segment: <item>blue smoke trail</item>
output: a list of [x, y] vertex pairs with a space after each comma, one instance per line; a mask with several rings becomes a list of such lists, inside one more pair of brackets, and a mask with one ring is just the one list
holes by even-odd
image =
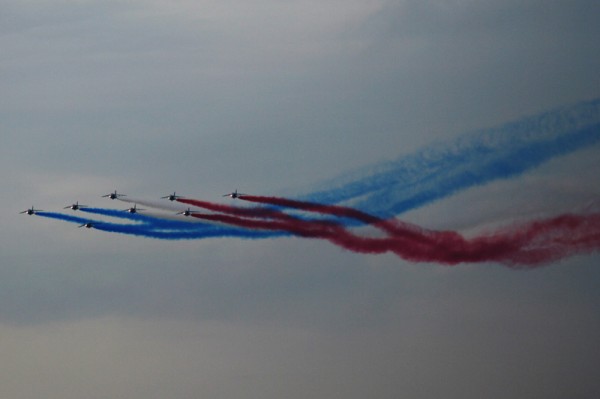
[[134, 221], [139, 221], [138, 213], [132, 213], [125, 211], [112, 209], [102, 208], [98, 208], [86, 207], [84, 208], [80, 208], [80, 211], [90, 213], [117, 218], [127, 219]]
[[[466, 135], [454, 142], [438, 144], [392, 162], [383, 163], [362, 173], [354, 173], [345, 178], [339, 178], [326, 185], [330, 188], [299, 197], [300, 200], [326, 204], [349, 202], [354, 207], [385, 219], [425, 205], [471, 187], [500, 179], [512, 178], [532, 169], [553, 158], [600, 143], [600, 98], [510, 123], [494, 129], [484, 130]], [[81, 224], [91, 221], [100, 230], [165, 239], [192, 239], [233, 236], [243, 238], [258, 238], [286, 236], [291, 234], [280, 232], [254, 231], [238, 227], [228, 227], [207, 223], [193, 223], [159, 218], [117, 210], [97, 208], [82, 208], [81, 211], [112, 217], [126, 219], [137, 223], [119, 224], [102, 222], [55, 213], [38, 212], [39, 215]], [[338, 223], [357, 225], [357, 221], [337, 219]]]
[[150, 216], [138, 213], [131, 213], [126, 211], [102, 208], [81, 208], [81, 211], [116, 218], [120, 218], [151, 225], [157, 228], [170, 229], [176, 230], [183, 229], [191, 230], [194, 229], [205, 229], [210, 225], [202, 222], [196, 222], [180, 221]]
[[247, 239], [256, 239], [282, 236], [279, 232], [258, 231], [252, 231], [240, 228], [211, 225], [205, 225], [209, 227], [202, 230], [195, 229], [189, 230], [166, 230], [149, 228], [141, 226], [133, 225], [105, 224], [100, 224], [97, 229], [108, 232], [119, 233], [161, 239], [179, 240], [186, 239], [221, 238], [226, 237], [235, 237]]
[[182, 222], [158, 218], [111, 209], [95, 208], [81, 208], [82, 211], [106, 216], [117, 217], [140, 222], [123, 224], [113, 223], [52, 212], [36, 212], [37, 215], [65, 221], [82, 225], [89, 222], [93, 223], [93, 228], [103, 231], [162, 239], [178, 240], [183, 239], [201, 239], [205, 238], [234, 237], [250, 239], [285, 236], [290, 234], [278, 232], [260, 231], [249, 230], [242, 228], [217, 225], [199, 222]]
[[45, 217], [61, 220], [73, 223], [76, 223], [80, 225], [83, 224], [90, 222], [96, 222], [90, 219], [67, 215], [61, 213], [49, 212], [43, 212], [39, 211], [41, 212], [36, 212], [35, 215]]
[[336, 180], [327, 184], [335, 188], [320, 191], [300, 197], [301, 200], [327, 204], [332, 204], [353, 200], [352, 206], [380, 217], [389, 217], [430, 203], [465, 189], [499, 179], [515, 177], [551, 159], [600, 142], [600, 98], [573, 106], [512, 122], [495, 129], [479, 131], [462, 137], [457, 142], [434, 145], [415, 154], [382, 164], [365, 172], [355, 173], [348, 177]]
[[259, 232], [242, 228], [226, 227], [198, 221], [191, 222], [166, 219], [135, 213], [111, 209], [99, 208], [81, 208], [82, 211], [101, 215], [126, 219], [141, 222], [140, 224], [115, 224], [103, 225], [98, 229], [106, 231], [117, 232], [127, 234], [142, 235], [157, 238], [182, 239], [186, 238], [190, 239], [233, 236], [243, 238], [261, 238], [275, 236], [271, 233]]

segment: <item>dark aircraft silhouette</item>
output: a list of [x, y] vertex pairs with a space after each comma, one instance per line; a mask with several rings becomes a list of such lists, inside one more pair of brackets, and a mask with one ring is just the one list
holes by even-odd
[[87, 205], [81, 205], [76, 202], [76, 203], [65, 207], [62, 209], [67, 209], [69, 208], [75, 211], [76, 210], [81, 209], [83, 207], [87, 207]]
[[201, 211], [193, 211], [188, 208], [187, 210], [180, 212], [177, 213], [178, 215], [181, 214], [185, 216], [190, 216], [194, 213], [198, 213]]
[[175, 191], [174, 193], [166, 196], [160, 197], [163, 199], [168, 199], [169, 201], [173, 201], [179, 198], [182, 198], [182, 196], [177, 196]]
[[37, 210], [32, 206], [31, 208], [24, 211], [20, 212], [20, 214], [25, 214], [31, 215], [35, 214], [37, 212], [42, 212], [42, 210]]
[[118, 194], [116, 189], [113, 193], [111, 193], [101, 196], [103, 197], [107, 197], [113, 200], [116, 199], [120, 198], [118, 197], [123, 197], [127, 195], [122, 194]]
[[222, 195], [225, 197], [230, 197], [234, 199], [243, 196], [248, 194], [240, 193], [239, 193], [237, 189], [234, 192]]
[[130, 208], [124, 210], [130, 213], [137, 213], [137, 211], [144, 210], [146, 209], [141, 208], [137, 208], [137, 206], [135, 203], [134, 206]]

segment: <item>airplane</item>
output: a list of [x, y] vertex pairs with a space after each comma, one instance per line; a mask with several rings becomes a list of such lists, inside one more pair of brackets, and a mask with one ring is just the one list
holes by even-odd
[[120, 198], [118, 197], [123, 197], [127, 195], [122, 194], [118, 194], [116, 189], [113, 193], [111, 193], [101, 196], [103, 197], [107, 197], [113, 200], [116, 199]]
[[64, 207], [63, 209], [67, 209], [69, 208], [75, 211], [82, 208], [83, 207], [87, 207], [87, 205], [81, 205], [76, 202], [76, 203], [69, 206]]
[[238, 192], [237, 188], [234, 192], [227, 194], [222, 195], [225, 197], [229, 197], [234, 198], [232, 199], [239, 198], [241, 196], [248, 195], [243, 193], [238, 193]]
[[37, 212], [44, 212], [41, 210], [37, 210], [32, 206], [31, 208], [24, 211], [20, 212], [20, 214], [25, 214], [32, 215], [36, 213]]
[[193, 214], [194, 213], [198, 213], [201, 211], [193, 211], [188, 208], [187, 210], [180, 212], [177, 213], [178, 215], [181, 214], [185, 216], [189, 216]]
[[161, 197], [163, 199], [167, 199], [171, 201], [173, 201], [179, 198], [182, 198], [182, 196], [177, 196], [175, 191], [173, 194]]
[[94, 227], [93, 224], [94, 223], [88, 222], [83, 224], [77, 227], [79, 227], [79, 228], [83, 227], [90, 228]]
[[146, 209], [141, 208], [137, 208], [137, 206], [135, 203], [134, 206], [130, 208], [123, 210], [131, 213], [137, 213], [137, 211], [144, 210]]

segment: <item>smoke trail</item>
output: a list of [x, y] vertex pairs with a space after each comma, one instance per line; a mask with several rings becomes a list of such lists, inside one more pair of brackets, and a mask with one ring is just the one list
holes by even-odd
[[73, 223], [82, 224], [88, 223], [89, 222], [93, 220], [59, 213], [51, 212], [45, 212], [39, 211], [41, 212], [36, 212], [35, 215], [54, 219], [61, 220]]
[[286, 235], [280, 232], [254, 231], [241, 228], [235, 228], [204, 223], [182, 222], [158, 218], [111, 209], [95, 208], [81, 208], [82, 211], [100, 215], [121, 218], [137, 222], [123, 224], [115, 223], [51, 212], [36, 212], [36, 215], [65, 221], [81, 225], [92, 222], [92, 227], [101, 231], [161, 239], [177, 240], [186, 239], [197, 239], [227, 237], [233, 237], [251, 239], [265, 238]]
[[199, 223], [193, 223], [188, 220], [182, 220], [170, 219], [165, 216], [161, 216], [157, 215], [151, 216], [147, 214], [135, 213], [131, 213], [126, 211], [101, 208], [91, 208], [81, 208], [81, 211], [116, 218], [120, 218], [150, 225], [156, 228], [171, 229], [175, 230], [182, 229], [186, 229], [188, 230], [206, 228], [206, 225]]
[[177, 212], [179, 210], [172, 203], [164, 200], [149, 200], [140, 198], [132, 197], [119, 197], [118, 200], [126, 203], [135, 204], [139, 206], [144, 206], [167, 211]]
[[145, 226], [110, 224], [99, 224], [97, 229], [109, 232], [140, 236], [151, 238], [172, 240], [216, 238], [233, 237], [248, 239], [266, 238], [275, 235], [269, 232], [250, 232], [246, 230], [221, 226], [209, 225], [203, 225], [207, 228], [199, 229], [184, 229], [174, 230], [156, 229], [151, 227]]
[[296, 209], [308, 212], [314, 212], [322, 214], [335, 216], [339, 218], [347, 218], [356, 220], [368, 225], [372, 225], [388, 233], [398, 237], [401, 236], [408, 239], [413, 238], [419, 233], [420, 242], [427, 238], [423, 234], [424, 230], [416, 226], [393, 219], [383, 219], [369, 214], [353, 208], [336, 205], [319, 204], [312, 202], [295, 200], [279, 197], [273, 197], [244, 195], [239, 198], [246, 201]]
[[389, 217], [427, 204], [468, 188], [500, 179], [515, 177], [555, 157], [598, 143], [600, 139], [600, 99], [584, 102], [571, 107], [556, 110], [510, 123], [495, 129], [484, 130], [469, 134], [452, 143], [434, 145], [413, 155], [407, 156], [349, 176], [325, 183], [330, 188], [302, 196], [299, 199], [320, 203], [331, 204], [354, 200], [354, 207], [382, 217]]
[[345, 231], [341, 225], [335, 223], [322, 221], [308, 221], [291, 218], [287, 220], [276, 220], [250, 219], [241, 217], [222, 214], [193, 214], [192, 216], [196, 218], [224, 223], [250, 229], [268, 230], [276, 232], [278, 231], [287, 232], [299, 236], [318, 238], [317, 237], [325, 238], [332, 234]]
[[80, 208], [80, 211], [95, 214], [117, 218], [125, 219], [135, 221], [140, 221], [138, 214], [133, 214], [125, 211], [112, 209], [100, 208], [84, 207], [86, 208]]
[[264, 207], [259, 207], [245, 208], [220, 204], [193, 199], [184, 199], [180, 198], [176, 201], [194, 206], [199, 207], [216, 212], [235, 215], [245, 217], [249, 217], [270, 218], [287, 220], [293, 218], [292, 216], [284, 213], [277, 210]]
[[[325, 189], [294, 200], [276, 197], [240, 196], [242, 200], [263, 204], [257, 207], [244, 208], [180, 198], [178, 202], [207, 209], [218, 214], [192, 214], [196, 219], [203, 219], [206, 223], [173, 220], [161, 215], [150, 216], [100, 208], [81, 208], [84, 212], [123, 219], [128, 223], [110, 223], [50, 212], [37, 212], [38, 215], [80, 224], [92, 221], [98, 230], [163, 239], [195, 239], [231, 236], [245, 238], [259, 238], [289, 235], [325, 239], [345, 249], [365, 253], [391, 252], [404, 259], [421, 262], [437, 262], [445, 264], [491, 261], [503, 263], [511, 267], [534, 266], [577, 253], [596, 251], [600, 248], [600, 214], [566, 215], [506, 227], [489, 234], [466, 238], [456, 232], [426, 230], [391, 218], [396, 215], [432, 202], [473, 186], [517, 176], [551, 159], [600, 142], [600, 98], [566, 108], [527, 118], [496, 128], [467, 135], [454, 142], [433, 146], [417, 153], [369, 170], [367, 175], [352, 175], [350, 179], [337, 179]], [[347, 227], [358, 224], [374, 226], [385, 233], [386, 237], [366, 237], [355, 234]], [[157, 202], [119, 198], [121, 200], [169, 210]], [[305, 212], [300, 216], [288, 214], [282, 208]], [[349, 202], [353, 207], [335, 205]]]
[[236, 227], [211, 224], [179, 222], [100, 208], [86, 208], [87, 212], [139, 221], [135, 223], [120, 224], [104, 222], [52, 212], [37, 212], [38, 215], [80, 224], [92, 222], [94, 228], [103, 231], [172, 240], [221, 237], [262, 238], [290, 234], [303, 237], [325, 239], [341, 247], [355, 252], [374, 254], [390, 252], [406, 260], [418, 262], [435, 262], [448, 265], [463, 263], [492, 261], [502, 263], [510, 267], [535, 267], [577, 253], [591, 252], [600, 249], [600, 213], [581, 215], [569, 214], [506, 227], [489, 234], [466, 238], [456, 232], [427, 230], [393, 220], [384, 220], [351, 208], [332, 205], [325, 205], [274, 197], [245, 196], [244, 200], [346, 218], [354, 218], [379, 228], [387, 233], [387, 237], [379, 238], [359, 236], [351, 232], [341, 223], [321, 220], [299, 219], [293, 217], [269, 219], [222, 214], [192, 214], [196, 218], [232, 225]]
[[[450, 265], [465, 263], [493, 261], [503, 263], [513, 268], [524, 267], [533, 267], [574, 254], [600, 250], [600, 214], [580, 215], [562, 215], [554, 218], [539, 220], [520, 225], [514, 225], [497, 231], [492, 234], [478, 236], [468, 239], [456, 232], [446, 231], [417, 230], [415, 227], [391, 222], [383, 227], [390, 236], [383, 238], [359, 237], [338, 224], [328, 222], [299, 220], [277, 221], [246, 219], [235, 216], [217, 215], [194, 215], [195, 217], [232, 224], [248, 228], [282, 230], [301, 236], [326, 239], [335, 244], [351, 251], [374, 254], [391, 252], [404, 259], [417, 262], [434, 262]], [[374, 217], [349, 208], [323, 205], [279, 198], [246, 196], [244, 199], [284, 206], [347, 217], [351, 215], [364, 221], [368, 219], [374, 224], [381, 227], [382, 223]]]

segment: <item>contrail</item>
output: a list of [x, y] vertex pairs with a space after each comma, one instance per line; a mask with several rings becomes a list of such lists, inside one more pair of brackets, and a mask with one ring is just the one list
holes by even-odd
[[[143, 214], [100, 208], [81, 208], [89, 214], [122, 219], [125, 223], [112, 223], [49, 212], [37, 212], [38, 215], [79, 224], [90, 222], [99, 230], [162, 239], [199, 239], [213, 237], [267, 238], [293, 235], [327, 240], [345, 249], [362, 253], [392, 253], [406, 260], [418, 262], [436, 262], [448, 265], [461, 263], [494, 261], [512, 267], [534, 267], [575, 254], [600, 250], [600, 213], [567, 214], [507, 226], [488, 234], [466, 237], [454, 231], [439, 231], [429, 230], [397, 220], [397, 215], [442, 199], [463, 190], [502, 179], [514, 178], [554, 158], [598, 144], [600, 140], [600, 98], [530, 117], [495, 128], [468, 134], [452, 142], [434, 145], [416, 153], [327, 183], [327, 188], [292, 199], [277, 197], [241, 195], [239, 199], [258, 204], [253, 207], [240, 207], [178, 197], [177, 202], [207, 210], [212, 213], [193, 213], [196, 223], [180, 220], [170, 214]], [[165, 210], [173, 210], [172, 205], [161, 202], [118, 198], [123, 201]], [[360, 236], [351, 227], [368, 224], [383, 233], [383, 237]]]
[[232, 228], [228, 227], [211, 225], [205, 225], [207, 228], [185, 229], [173, 229], [155, 228], [151, 226], [141, 226], [121, 224], [105, 224], [103, 223], [98, 225], [98, 229], [108, 232], [119, 233], [159, 239], [176, 240], [181, 240], [186, 239], [190, 240], [210, 238], [216, 238], [233, 237], [250, 239], [255, 238], [264, 238], [274, 235], [269, 232], [249, 232], [243, 229]]
[[293, 216], [284, 213], [277, 210], [264, 207], [258, 207], [246, 208], [214, 203], [200, 200], [180, 198], [176, 201], [220, 213], [229, 214], [245, 217], [267, 218], [288, 220], [289, 219], [293, 219]]
[[433, 145], [417, 153], [324, 183], [330, 188], [304, 195], [300, 199], [318, 203], [335, 204], [352, 200], [352, 206], [378, 216], [389, 217], [417, 208], [471, 187], [488, 183], [495, 180], [515, 177], [553, 158], [600, 143], [600, 98], [589, 101], [512, 122], [497, 128], [484, 130], [465, 135], [453, 142]]
[[[289, 208], [347, 219], [353, 219], [367, 225], [372, 225], [389, 234], [393, 234], [397, 238], [413, 239], [418, 236], [420, 243], [428, 239], [423, 233], [425, 230], [413, 225], [393, 219], [383, 219], [349, 207], [334, 205], [321, 204], [305, 201], [296, 200], [279, 197], [272, 197], [245, 195], [240, 197], [241, 200], [270, 205]], [[342, 219], [338, 223], [345, 223]], [[316, 220], [312, 223], [318, 223]]]
[[36, 212], [35, 215], [54, 219], [61, 220], [73, 223], [82, 224], [92, 221], [89, 219], [83, 218], [65, 214], [53, 212]]
[[189, 220], [183, 220], [175, 214], [171, 215], [167, 215], [154, 212], [141, 212], [131, 213], [124, 210], [120, 210], [101, 208], [94, 208], [88, 207], [86, 208], [81, 208], [81, 211], [115, 218], [120, 218], [142, 223], [150, 224], [157, 227], [172, 228], [186, 228], [193, 229], [199, 223], [193, 223]]
[[38, 215], [80, 224], [92, 222], [94, 228], [103, 231], [174, 240], [219, 237], [263, 238], [290, 234], [304, 237], [325, 239], [343, 248], [356, 252], [374, 254], [390, 252], [406, 260], [418, 262], [434, 262], [450, 265], [464, 263], [494, 261], [516, 268], [537, 266], [575, 254], [600, 250], [600, 213], [576, 215], [568, 214], [506, 227], [489, 234], [466, 238], [456, 232], [427, 230], [394, 220], [383, 220], [353, 208], [330, 205], [324, 205], [274, 197], [245, 196], [245, 200], [334, 216], [341, 218], [354, 218], [383, 230], [388, 235], [382, 238], [366, 237], [355, 235], [344, 224], [330, 221], [290, 218], [269, 219], [222, 214], [192, 214], [195, 218], [228, 224], [236, 227], [198, 223], [180, 222], [101, 208], [85, 208], [88, 213], [125, 218], [139, 223], [116, 224], [52, 212], [37, 212]]
[[589, 252], [600, 249], [600, 214], [578, 215], [568, 214], [507, 227], [490, 234], [483, 235], [468, 239], [454, 231], [444, 231], [420, 230], [414, 226], [379, 219], [363, 212], [346, 207], [319, 204], [274, 197], [244, 196], [244, 200], [280, 206], [287, 206], [306, 211], [322, 213], [342, 217], [351, 217], [381, 228], [389, 234], [387, 238], [359, 237], [349, 231], [341, 225], [329, 222], [300, 220], [274, 221], [250, 219], [227, 215], [216, 215], [194, 214], [198, 218], [222, 222], [253, 229], [283, 230], [300, 236], [326, 239], [346, 249], [364, 253], [378, 253], [391, 252], [407, 260], [421, 262], [435, 262], [452, 265], [460, 263], [494, 261], [517, 267], [527, 266], [532, 267], [576, 253]]
[[137, 213], [133, 214], [126, 211], [100, 208], [81, 208], [81, 211], [99, 215], [125, 219], [134, 223], [127, 223], [121, 224], [51, 212], [35, 212], [38, 215], [79, 224], [91, 223], [95, 229], [104, 231], [152, 238], [173, 240], [230, 237], [253, 239], [281, 236], [281, 233], [262, 231], [251, 231], [241, 228], [235, 228], [203, 223], [196, 223], [189, 221], [179, 221], [144, 215]]

